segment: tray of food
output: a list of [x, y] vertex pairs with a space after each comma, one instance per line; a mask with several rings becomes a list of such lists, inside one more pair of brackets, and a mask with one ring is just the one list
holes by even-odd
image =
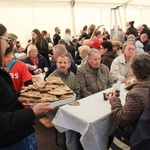
[[75, 93], [65, 84], [64, 83], [61, 79], [62, 78], [52, 76], [48, 77], [45, 82], [41, 77], [36, 76], [34, 77], [33, 78], [33, 84], [28, 86], [23, 87], [20, 93], [20, 97], [17, 99], [25, 106], [33, 106], [38, 103], [47, 102], [52, 102], [50, 103], [54, 106], [60, 106], [66, 104], [67, 104], [74, 101], [76, 97]]

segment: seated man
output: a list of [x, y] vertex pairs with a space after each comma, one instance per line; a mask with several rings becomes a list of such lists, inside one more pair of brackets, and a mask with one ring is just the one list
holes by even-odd
[[112, 83], [112, 79], [110, 75], [108, 67], [102, 64], [100, 64], [101, 56], [100, 52], [98, 50], [94, 49], [92, 49], [88, 54], [88, 58], [86, 63], [84, 64], [79, 68], [78, 67], [77, 73], [78, 83], [79, 81], [81, 92], [81, 96], [84, 97], [88, 96], [106, 89], [112, 86], [113, 82]]
[[81, 59], [81, 63], [78, 67], [82, 66], [85, 62], [86, 63], [88, 56], [88, 52], [91, 50], [89, 46], [86, 45], [82, 45], [84, 46], [79, 47], [79, 54], [82, 60]]
[[63, 55], [62, 55], [58, 57], [56, 64], [57, 68], [54, 72], [49, 75], [52, 76], [60, 77], [65, 84], [76, 94], [76, 99], [80, 99], [80, 87], [76, 77], [74, 73], [73, 73], [69, 70], [70, 66], [71, 65], [70, 60], [67, 56]]
[[[62, 55], [58, 57], [57, 60], [56, 64], [57, 68], [54, 72], [49, 75], [52, 76], [60, 77], [65, 84], [76, 94], [76, 98], [77, 100], [80, 99], [80, 87], [75, 74], [70, 71], [70, 69], [69, 69], [71, 64], [70, 61], [69, 57], [65, 55]], [[72, 144], [74, 148], [76, 145], [76, 134], [75, 132], [70, 130], [69, 132], [65, 132], [66, 136], [66, 144], [68, 149], [72, 149]], [[57, 110], [58, 109], [55, 109], [55, 113]], [[50, 116], [53, 117], [53, 114]]]
[[110, 72], [114, 81], [115, 82], [120, 81], [126, 83], [127, 81], [132, 79], [133, 77], [134, 79], [133, 74], [131, 70], [130, 63], [131, 59], [135, 54], [136, 46], [135, 48], [135, 43], [131, 42], [128, 42], [124, 44], [122, 50], [123, 50], [123, 54], [119, 56], [114, 59], [111, 65]]
[[[56, 62], [57, 60], [57, 58], [62, 55], [68, 55], [66, 48], [62, 45], [60, 44], [58, 44], [54, 46], [53, 49], [53, 55], [55, 59]], [[46, 74], [45, 78], [47, 78], [57, 67], [55, 62], [48, 70], [48, 72]], [[72, 60], [71, 62], [70, 69], [75, 75], [76, 73], [77, 68], [74, 62]]]

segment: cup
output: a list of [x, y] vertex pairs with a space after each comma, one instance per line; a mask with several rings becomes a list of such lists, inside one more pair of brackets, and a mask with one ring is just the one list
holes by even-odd
[[116, 97], [119, 97], [120, 95], [120, 90], [115, 90], [116, 94]]
[[109, 100], [106, 98], [106, 93], [103, 93], [103, 97], [105, 101]]
[[47, 67], [44, 67], [44, 71], [45, 73], [49, 70], [48, 69]]

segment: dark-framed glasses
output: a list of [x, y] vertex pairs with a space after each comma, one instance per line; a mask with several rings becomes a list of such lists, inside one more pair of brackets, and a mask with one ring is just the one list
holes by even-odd
[[4, 39], [5, 40], [8, 45], [11, 39], [8, 38], [3, 36], [0, 36], [0, 38]]

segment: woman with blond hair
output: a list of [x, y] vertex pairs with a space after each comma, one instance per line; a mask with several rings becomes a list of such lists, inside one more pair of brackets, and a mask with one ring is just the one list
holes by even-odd
[[27, 57], [25, 61], [25, 62], [27, 65], [29, 70], [32, 75], [38, 74], [44, 72], [44, 70], [45, 66], [48, 70], [48, 65], [46, 60], [42, 55], [38, 54], [38, 51], [35, 45], [29, 45], [27, 51]]

